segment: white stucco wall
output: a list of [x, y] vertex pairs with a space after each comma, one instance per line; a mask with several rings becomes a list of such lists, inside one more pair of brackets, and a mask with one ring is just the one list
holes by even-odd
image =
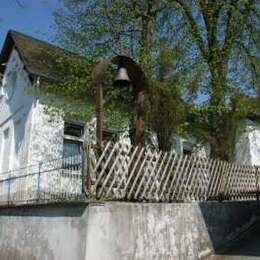
[[[38, 87], [32, 84], [16, 49], [13, 49], [6, 65], [3, 82], [3, 94], [0, 98], [0, 201], [7, 199], [8, 190], [11, 192], [12, 200], [34, 199], [37, 195], [38, 185], [38, 176], [39, 166], [43, 164], [41, 171], [44, 171], [43, 167], [48, 168], [48, 173], [41, 174], [41, 192], [45, 192], [51, 188], [55, 189], [58, 183], [61, 189], [67, 188], [66, 192], [79, 192], [81, 189], [81, 180], [78, 175], [72, 178], [66, 173], [62, 178], [58, 170], [50, 171], [50, 169], [62, 168], [62, 160], [56, 160], [61, 158], [63, 153], [64, 122], [61, 115], [54, 116], [49, 114], [44, 110], [44, 106], [34, 94], [32, 89]], [[28, 174], [34, 173], [27, 177], [18, 178], [13, 181], [4, 181], [11, 176], [14, 177]], [[10, 76], [10, 73], [15, 71], [17, 76], [15, 83]], [[3, 134], [7, 132], [9, 137], [7, 142]], [[51, 165], [46, 162], [55, 160]], [[75, 174], [80, 174], [80, 172], [75, 172]]]
[[[9, 129], [10, 146], [10, 157], [8, 170], [16, 169], [43, 161], [52, 160], [57, 158], [61, 158], [63, 146], [63, 133], [64, 123], [60, 116], [55, 117], [51, 117], [45, 113], [43, 105], [33, 95], [31, 88], [32, 84], [17, 51], [13, 48], [4, 74], [3, 85], [4, 93], [12, 93], [11, 88], [13, 88], [13, 94], [11, 99], [8, 99], [7, 95], [0, 96], [0, 173], [2, 170], [6, 156], [4, 156], [4, 131]], [[8, 74], [13, 71], [17, 71], [17, 78], [15, 86], [12, 87]]]
[[260, 165], [260, 124], [256, 122], [254, 122], [250, 120], [246, 120], [246, 121], [241, 128], [241, 130], [239, 134], [238, 135], [235, 152], [235, 161], [241, 164], [248, 165]]
[[44, 105], [37, 101], [33, 110], [32, 121], [31, 138], [29, 154], [29, 163], [32, 164], [49, 161], [61, 158], [63, 153], [63, 146], [64, 126], [64, 122], [61, 116], [58, 115], [54, 116], [48, 114], [44, 109]]
[[[26, 90], [31, 84], [27, 73], [24, 68], [24, 66], [19, 57], [18, 52], [14, 49], [11, 54], [7, 64], [3, 80], [4, 93], [8, 92], [9, 94], [13, 92], [12, 98], [8, 99], [6, 95], [0, 96], [0, 173], [6, 163], [6, 154], [4, 157], [4, 131], [9, 130], [10, 157], [9, 166], [5, 165], [5, 169], [11, 170], [17, 168], [25, 166], [28, 161], [28, 154], [30, 143], [30, 137], [32, 117], [34, 106], [34, 98], [27, 93]], [[11, 86], [10, 78], [7, 76], [13, 71], [17, 71], [17, 78], [15, 86]]]

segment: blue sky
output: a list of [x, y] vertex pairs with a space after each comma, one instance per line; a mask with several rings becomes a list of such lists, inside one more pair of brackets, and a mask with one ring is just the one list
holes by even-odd
[[2, 48], [2, 45], [6, 36], [7, 31], [10, 29], [16, 30], [30, 35], [43, 40], [52, 41], [54, 37], [54, 23], [53, 19], [52, 14], [54, 10], [61, 7], [61, 0], [20, 0], [17, 2], [21, 3], [22, 7], [14, 0], [1, 0], [0, 15], [0, 48]]

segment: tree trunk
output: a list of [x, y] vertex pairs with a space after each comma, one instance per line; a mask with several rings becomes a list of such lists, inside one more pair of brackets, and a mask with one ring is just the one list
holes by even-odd
[[227, 142], [229, 142], [226, 131], [228, 120], [225, 115], [225, 111], [222, 110], [222, 107], [225, 107], [225, 102], [227, 90], [227, 82], [226, 78], [227, 72], [227, 61], [223, 60], [220, 55], [213, 55], [211, 60], [208, 63], [210, 67], [211, 77], [212, 91], [211, 95], [210, 104], [214, 111], [209, 113], [209, 117], [211, 136], [213, 141], [211, 143], [211, 157], [215, 158], [219, 158], [226, 161], [230, 160], [230, 156], [229, 151], [227, 148]]

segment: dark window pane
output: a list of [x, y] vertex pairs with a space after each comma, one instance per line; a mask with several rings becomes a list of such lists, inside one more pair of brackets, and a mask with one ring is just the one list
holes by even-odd
[[192, 151], [190, 150], [184, 149], [183, 151], [183, 155], [192, 155]]
[[82, 148], [82, 143], [74, 141], [64, 139], [66, 140], [64, 140], [63, 151], [63, 156], [64, 158], [77, 155], [81, 154]]
[[67, 135], [73, 136], [76, 137], [83, 137], [84, 127], [80, 125], [75, 124], [65, 123], [64, 134]]

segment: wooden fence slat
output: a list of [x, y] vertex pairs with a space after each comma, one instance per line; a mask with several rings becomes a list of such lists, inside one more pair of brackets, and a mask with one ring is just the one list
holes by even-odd
[[154, 186], [156, 182], [156, 176], [158, 176], [161, 171], [163, 165], [167, 157], [167, 153], [164, 153], [162, 160], [158, 169], [155, 173], [154, 178], [154, 180], [148, 192], [148, 198], [151, 197]]
[[[200, 157], [198, 160], [199, 160], [199, 166], [197, 168], [197, 184], [198, 182], [197, 188], [195, 194], [195, 198], [196, 196], [198, 200], [202, 200], [201, 199], [203, 195], [203, 190], [206, 189], [208, 180], [207, 182], [205, 180], [206, 184], [204, 183], [205, 176], [204, 170], [205, 164], [203, 160], [204, 159]], [[207, 178], [209, 177], [207, 176], [206, 176]]]
[[134, 197], [136, 199], [139, 193], [144, 181], [147, 176], [147, 173], [149, 168], [152, 164], [153, 163], [154, 155], [158, 157], [158, 156], [157, 152], [153, 153], [151, 153], [150, 149], [149, 151], [151, 155], [151, 157], [149, 161], [148, 160], [148, 165], [147, 165], [143, 175], [140, 182], [138, 186], [135, 194]]
[[235, 165], [232, 171], [232, 177], [230, 181], [229, 185], [226, 190], [227, 196], [232, 199], [234, 197], [235, 199], [237, 191], [237, 187], [236, 187], [239, 180], [241, 180], [240, 168], [238, 164], [235, 164]]
[[176, 191], [179, 187], [179, 182], [182, 176], [183, 169], [185, 166], [186, 161], [188, 157], [189, 156], [185, 155], [183, 161], [182, 160], [182, 165], [181, 169], [179, 173], [178, 174], [176, 170], [176, 173], [178, 176], [176, 180], [176, 184], [174, 188], [172, 194], [171, 199], [172, 201], [175, 196], [176, 192]]
[[[125, 175], [125, 176], [129, 177], [127, 175], [131, 165], [134, 159], [139, 148], [136, 146], [133, 151], [130, 157], [129, 162], [127, 165], [127, 171]], [[118, 188], [120, 189], [121, 186], [124, 180], [123, 178], [119, 181]]]
[[173, 154], [173, 150], [169, 155], [168, 160], [165, 166], [165, 168], [162, 174], [161, 178], [159, 178], [158, 182], [158, 186], [155, 192], [156, 197], [157, 201], [159, 200], [159, 196], [158, 193], [160, 190], [162, 186], [162, 182], [165, 176], [167, 170], [170, 164], [170, 162], [172, 158]]
[[[164, 161], [164, 157], [167, 155], [163, 152], [162, 151], [158, 161], [156, 162], [156, 166], [149, 174], [149, 179], [146, 186], [147, 193], [146, 197], [150, 199], [151, 200], [153, 199], [153, 195], [152, 192], [153, 188], [157, 181], [157, 176], [159, 171], [160, 173], [160, 169], [161, 163], [162, 165]], [[157, 166], [160, 161], [161, 158], [162, 160], [160, 165], [159, 163], [159, 167]]]
[[189, 168], [190, 164], [193, 159], [193, 157], [189, 157], [191, 158], [188, 158], [188, 163], [187, 161], [186, 170], [185, 168], [185, 164], [184, 167], [182, 174], [182, 178], [180, 179], [179, 190], [176, 196], [176, 199], [179, 200], [181, 192], [182, 192], [183, 186], [184, 185], [186, 176], [185, 176], [189, 170]]
[[140, 169], [139, 167], [137, 174], [136, 172], [135, 178], [132, 184], [132, 187], [131, 187], [129, 192], [127, 196], [128, 199], [130, 199], [135, 187], [137, 181], [140, 176], [139, 176], [141, 173], [144, 167], [146, 160], [148, 156], [148, 152], [147, 151], [144, 157], [143, 162], [141, 164]]
[[100, 194], [101, 196], [103, 190], [104, 190], [109, 179], [113, 172], [113, 170], [117, 163], [120, 156], [120, 153], [123, 148], [123, 146], [120, 146], [119, 149], [118, 154], [117, 152], [116, 158], [115, 158], [113, 163], [106, 177], [105, 178], [104, 182], [103, 182], [101, 187], [98, 193], [98, 197], [100, 197]]
[[168, 183], [170, 177], [172, 173], [173, 168], [178, 155], [177, 154], [176, 152], [174, 155], [174, 159], [173, 157], [172, 162], [169, 170], [165, 181], [163, 187], [159, 196], [159, 200], [161, 200], [163, 196], [163, 194], [165, 190]]
[[212, 186], [214, 175], [214, 171], [216, 167], [217, 163], [217, 161], [213, 159], [209, 160], [211, 161], [211, 167], [209, 167], [209, 180], [207, 189], [206, 194], [206, 198], [205, 198], [207, 201], [210, 196], [210, 190]]
[[201, 179], [201, 158], [198, 158], [198, 162], [200, 162], [196, 165], [198, 165], [196, 168], [196, 176], [197, 182], [196, 180], [197, 185], [195, 185], [194, 190], [194, 197], [198, 200], [200, 200], [200, 192], [203, 184], [202, 183], [200, 177]]
[[125, 195], [126, 193], [126, 192], [130, 183], [131, 180], [140, 161], [142, 156], [144, 152], [144, 148], [142, 148], [138, 154], [138, 156], [135, 162], [134, 166], [131, 171], [127, 182], [125, 186], [125, 188], [123, 192]]
[[211, 170], [210, 172], [211, 168], [211, 165], [212, 167], [213, 161], [211, 159], [207, 158], [201, 158], [205, 161], [204, 164], [203, 170], [205, 179], [204, 182], [204, 188], [203, 193], [201, 199], [202, 197], [205, 201], [207, 198], [207, 192], [210, 182], [211, 174], [210, 176]]
[[[122, 155], [121, 157], [120, 153], [119, 152], [118, 159], [119, 163], [117, 163], [120, 168], [120, 170], [117, 170], [114, 175], [115, 175], [112, 182], [111, 182], [110, 186], [107, 191], [105, 197], [108, 197], [109, 195], [109, 194], [114, 186], [115, 183], [117, 179], [121, 177], [121, 180], [123, 180], [123, 175], [125, 175], [125, 171], [127, 171], [127, 170], [126, 168], [124, 172], [124, 163], [120, 163]], [[120, 187], [119, 184], [117, 188], [119, 191]], [[127, 151], [127, 155], [129, 152], [130, 151]], [[129, 146], [128, 149], [130, 149]], [[123, 157], [126, 158], [126, 156]]]
[[[94, 189], [96, 189], [96, 188], [99, 184], [100, 181], [103, 176], [103, 174], [105, 171], [115, 151], [118, 145], [118, 143], [116, 143], [113, 147], [113, 148], [102, 169], [101, 172], [100, 172], [98, 177], [94, 186]], [[101, 154], [101, 158], [104, 153], [105, 156], [105, 150], [102, 155]], [[98, 164], [96, 168], [98, 169], [99, 165]], [[100, 165], [101, 163], [103, 161], [100, 161]]]
[[191, 188], [193, 184], [193, 182], [191, 182], [192, 176], [195, 176], [193, 169], [197, 162], [196, 158], [192, 156], [191, 158], [193, 158], [193, 162], [189, 171], [187, 174], [187, 180], [182, 193], [180, 196], [181, 198], [181, 200], [185, 200], [185, 193], [188, 189], [189, 191], [190, 186]]
[[196, 181], [195, 183], [197, 176], [196, 171], [199, 160], [197, 160], [197, 157], [193, 165], [194, 166], [194, 170], [193, 168], [190, 175], [191, 176], [190, 179], [190, 183], [189, 187], [190, 193], [189, 197], [191, 197], [189, 198], [194, 197], [195, 199], [195, 195]]
[[224, 182], [226, 175], [226, 169], [228, 165], [228, 163], [226, 162], [222, 162], [222, 167], [220, 172], [219, 170], [219, 176], [218, 176], [219, 178], [217, 179], [216, 194], [218, 197], [221, 193], [223, 188]]
[[173, 173], [172, 180], [169, 187], [167, 195], [168, 200], [170, 200], [170, 195], [171, 191], [173, 188], [174, 182], [176, 179], [177, 177], [178, 179], [178, 171], [180, 166], [182, 162], [182, 157], [183, 159], [182, 154], [180, 157], [177, 165], [175, 171], [171, 172]]
[[100, 163], [101, 163], [103, 159], [106, 154], [107, 151], [110, 146], [111, 142], [108, 142], [104, 150], [97, 163], [96, 162], [96, 166], [93, 171], [95, 174], [97, 170], [100, 165]]
[[232, 189], [232, 183], [234, 176], [235, 178], [234, 173], [234, 168], [236, 165], [232, 163], [229, 163], [229, 166], [227, 172], [226, 181], [225, 185], [223, 189], [223, 193], [225, 197], [226, 198], [227, 198], [229, 194], [228, 193], [230, 192], [229, 187]]
[[215, 165], [212, 170], [211, 180], [210, 189], [209, 187], [208, 197], [212, 198], [215, 197], [216, 197], [215, 190], [216, 184], [217, 186], [218, 173], [221, 168], [222, 164], [221, 165], [221, 161], [214, 159]]
[[257, 201], [259, 199], [258, 195], [259, 197], [258, 190], [258, 168], [255, 164], [254, 169], [255, 167], [255, 197]]
[[152, 177], [155, 172], [157, 166], [162, 154], [162, 152], [160, 151], [157, 158], [151, 173], [149, 175], [147, 182], [141, 195], [141, 198], [144, 198], [145, 196], [146, 191], [148, 188], [152, 179]]

